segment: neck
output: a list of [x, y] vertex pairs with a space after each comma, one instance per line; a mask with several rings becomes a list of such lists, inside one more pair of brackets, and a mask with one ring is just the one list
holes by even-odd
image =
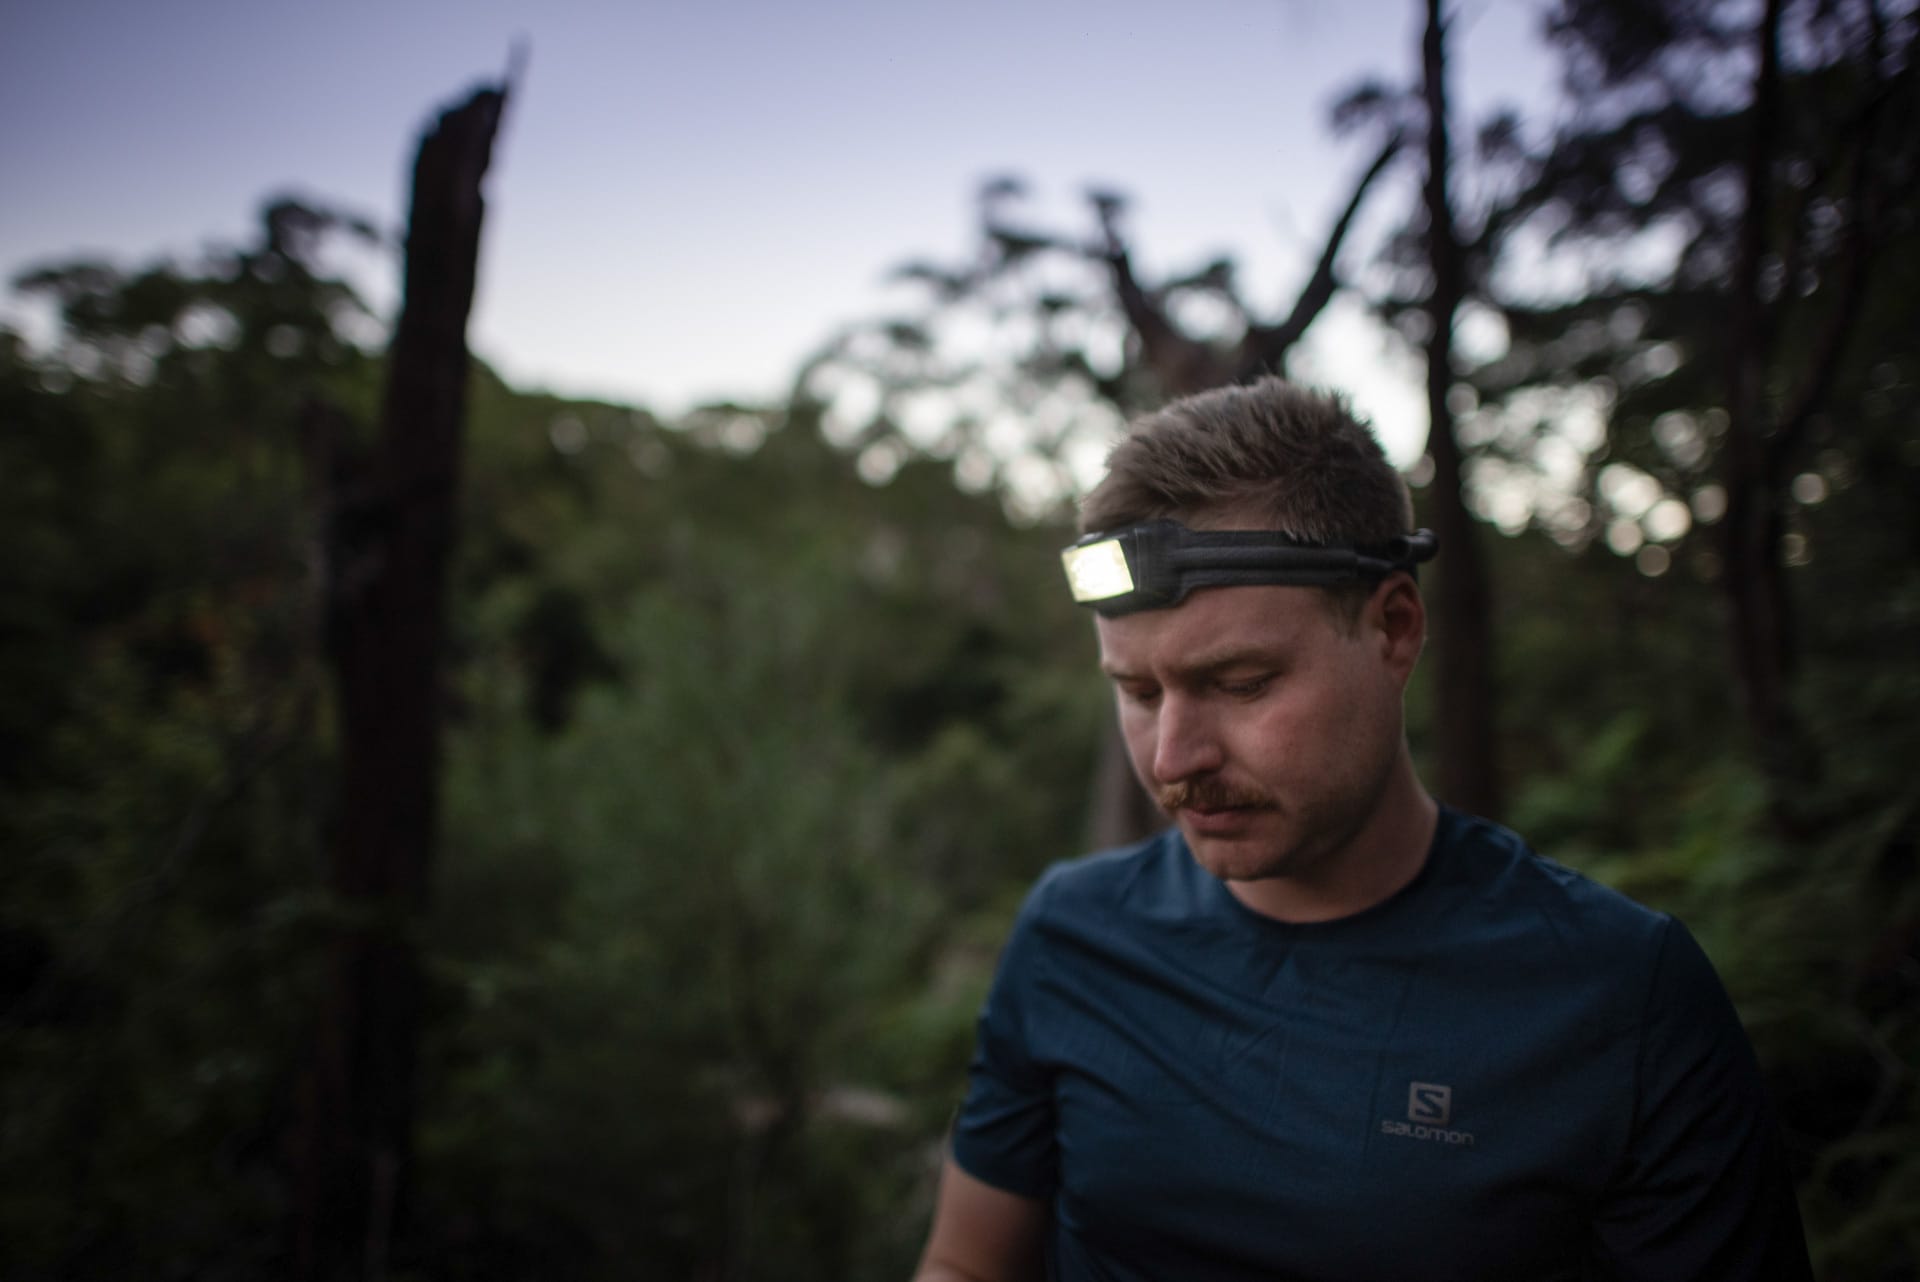
[[1429, 853], [1438, 820], [1438, 806], [1419, 783], [1404, 745], [1379, 799], [1359, 828], [1339, 845], [1320, 853], [1309, 868], [1271, 878], [1227, 881], [1227, 889], [1247, 908], [1280, 921], [1301, 924], [1333, 920], [1359, 913], [1391, 897], [1418, 876]]

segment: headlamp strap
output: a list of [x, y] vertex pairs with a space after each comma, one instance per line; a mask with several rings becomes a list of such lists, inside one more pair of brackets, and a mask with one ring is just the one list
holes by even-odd
[[1075, 599], [1107, 615], [1172, 606], [1197, 588], [1243, 585], [1333, 586], [1377, 580], [1396, 572], [1417, 573], [1417, 565], [1437, 554], [1437, 540], [1431, 531], [1421, 530], [1373, 546], [1333, 546], [1310, 544], [1278, 531], [1193, 530], [1177, 522], [1163, 519], [1084, 537], [1062, 553]]

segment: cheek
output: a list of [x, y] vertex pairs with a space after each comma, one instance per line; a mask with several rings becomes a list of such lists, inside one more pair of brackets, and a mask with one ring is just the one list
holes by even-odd
[[1123, 700], [1116, 700], [1116, 715], [1118, 727], [1131, 757], [1138, 763], [1144, 750], [1150, 754], [1155, 734], [1154, 720], [1150, 711]]
[[1267, 770], [1292, 775], [1322, 775], [1340, 772], [1352, 763], [1356, 751], [1372, 741], [1373, 711], [1349, 693], [1322, 689], [1294, 691], [1250, 724], [1240, 742], [1243, 752], [1260, 761]]
[[1378, 771], [1385, 760], [1394, 756], [1400, 741], [1397, 699], [1387, 699], [1378, 685], [1362, 683], [1354, 686], [1343, 702], [1337, 732], [1342, 751], [1354, 773], [1372, 774]]

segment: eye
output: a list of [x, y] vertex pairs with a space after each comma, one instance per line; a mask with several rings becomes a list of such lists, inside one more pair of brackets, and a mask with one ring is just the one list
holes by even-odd
[[1264, 692], [1273, 679], [1273, 674], [1263, 674], [1253, 677], [1239, 678], [1219, 683], [1218, 688], [1222, 694], [1237, 698], [1253, 698]]
[[1123, 702], [1135, 705], [1149, 706], [1158, 698], [1160, 692], [1158, 687], [1150, 684], [1120, 682], [1116, 684], [1117, 694]]

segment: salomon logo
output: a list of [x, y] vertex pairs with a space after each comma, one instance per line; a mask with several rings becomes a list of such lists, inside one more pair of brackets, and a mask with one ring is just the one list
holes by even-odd
[[1409, 1086], [1407, 1120], [1381, 1119], [1380, 1130], [1384, 1134], [1442, 1143], [1452, 1146], [1473, 1146], [1476, 1140], [1472, 1133], [1449, 1128], [1452, 1110], [1452, 1087], [1445, 1085], [1413, 1081]]
[[1409, 1087], [1408, 1121], [1434, 1126], [1447, 1126], [1451, 1116], [1451, 1086], [1414, 1082]]

